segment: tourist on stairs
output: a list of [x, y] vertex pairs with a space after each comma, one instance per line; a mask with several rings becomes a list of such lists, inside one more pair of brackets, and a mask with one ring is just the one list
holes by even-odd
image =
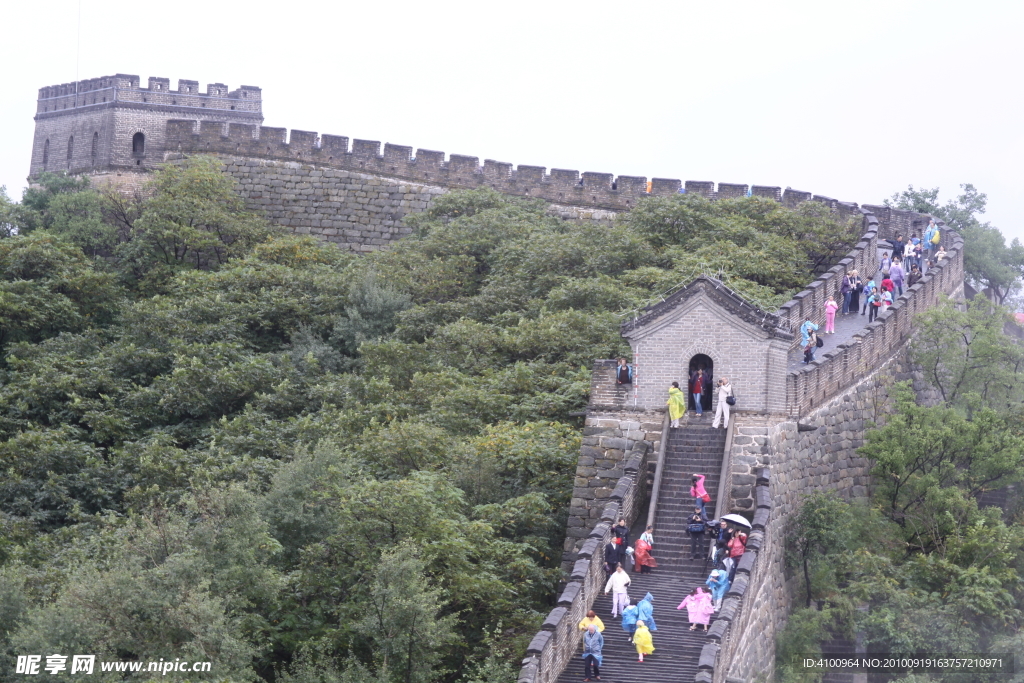
[[718, 612], [721, 607], [722, 601], [729, 586], [728, 573], [724, 570], [716, 570], [712, 571], [709, 577], [706, 581], [706, 585], [711, 589], [714, 606], [714, 611]]
[[694, 512], [688, 520], [687, 530], [691, 537], [691, 560], [695, 560], [703, 557], [703, 540], [705, 535], [707, 519], [702, 508], [695, 505]]
[[620, 615], [629, 603], [627, 590], [631, 582], [629, 576], [623, 569], [620, 563], [615, 571], [609, 578], [606, 584], [604, 592], [607, 595], [611, 590], [613, 603], [612, 608], [612, 614], [613, 618]]
[[584, 643], [583, 656], [585, 667], [584, 681], [600, 680], [600, 666], [602, 662], [603, 635], [592, 624], [584, 634]]
[[609, 577], [614, 573], [621, 560], [624, 559], [625, 554], [624, 550], [615, 542], [616, 538], [612, 538], [606, 546], [604, 551], [605, 567], [605, 571]]
[[601, 619], [597, 616], [595, 611], [591, 610], [587, 612], [586, 617], [579, 623], [579, 631], [586, 631], [588, 627], [592, 625], [596, 627], [600, 633], [604, 631], [605, 627]]
[[677, 428], [680, 426], [679, 421], [685, 414], [686, 410], [686, 399], [677, 382], [673, 382], [669, 390], [669, 396], [667, 404], [671, 421], [671, 428]]
[[640, 566], [640, 574], [649, 574], [653, 568], [657, 568], [657, 563], [651, 554], [651, 550], [653, 546], [653, 538], [652, 534], [653, 528], [649, 526], [647, 530], [636, 543], [634, 547], [634, 555], [636, 564]]
[[704, 632], [707, 632], [711, 615], [714, 611], [711, 596], [703, 587], [698, 587], [693, 589], [689, 595], [680, 603], [677, 609], [682, 609], [686, 607], [688, 614], [688, 619], [691, 624], [690, 629], [692, 631], [697, 630], [697, 625], [704, 625]]
[[706, 514], [706, 503], [710, 501], [710, 497], [704, 486], [705, 475], [694, 473], [691, 478], [691, 482], [690, 495], [694, 498], [695, 505], [701, 509], [702, 513]]
[[729, 556], [725, 561], [725, 567], [728, 572], [729, 583], [731, 583], [735, 575], [736, 567], [745, 550], [747, 537], [745, 533], [741, 532], [737, 532], [728, 544]]
[[650, 630], [643, 620], [636, 621], [636, 629], [633, 635], [633, 642], [639, 657], [637, 661], [643, 662], [644, 655], [651, 655], [655, 649], [653, 645], [653, 639]]
[[733, 534], [725, 520], [721, 520], [717, 529], [716, 528], [715, 545], [713, 560], [716, 565], [722, 561], [727, 554], [728, 543], [732, 538]]
[[653, 617], [653, 596], [649, 591], [642, 600], [638, 603], [637, 608], [638, 611], [637, 616], [638, 620], [643, 620], [651, 631], [657, 631], [657, 627]]
[[627, 605], [622, 614], [622, 619], [621, 623], [623, 630], [627, 632], [629, 641], [632, 643], [633, 635], [635, 631], [638, 617], [638, 607], [635, 605]]

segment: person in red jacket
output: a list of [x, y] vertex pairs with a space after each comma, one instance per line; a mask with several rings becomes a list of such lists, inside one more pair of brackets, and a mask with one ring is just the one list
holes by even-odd
[[893, 280], [886, 276], [881, 282], [880, 287], [881, 291], [886, 291], [893, 292], [895, 288]]
[[747, 539], [747, 534], [740, 532], [733, 536], [727, 545], [729, 556], [725, 561], [726, 567], [729, 572], [730, 583], [735, 575], [736, 567], [745, 550], [745, 546]]

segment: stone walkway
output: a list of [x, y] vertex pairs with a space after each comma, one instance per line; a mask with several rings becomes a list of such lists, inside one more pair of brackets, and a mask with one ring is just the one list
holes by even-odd
[[[825, 324], [821, 324], [817, 333], [824, 342], [824, 346], [817, 349], [815, 356], [819, 361], [823, 354], [852, 339], [854, 335], [861, 331], [867, 326], [869, 318], [868, 314], [861, 315], [859, 310], [854, 314], [842, 315], [841, 310], [842, 300], [837, 298], [840, 308], [836, 315], [835, 328], [835, 334], [824, 334]], [[797, 371], [803, 367], [803, 350], [799, 346], [789, 352], [788, 371]], [[876, 262], [880, 262], [883, 253], [891, 253], [891, 248], [887, 247], [878, 249]], [[876, 284], [881, 283], [881, 273], [878, 271], [872, 276]], [[863, 309], [864, 296], [862, 292], [860, 305]], [[799, 329], [794, 332], [799, 336]]]

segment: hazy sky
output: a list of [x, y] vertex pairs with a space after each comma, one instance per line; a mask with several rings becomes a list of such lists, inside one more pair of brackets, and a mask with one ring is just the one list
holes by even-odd
[[1012, 0], [997, 2], [687, 2], [678, 0], [629, 3], [519, 0], [513, 3], [463, 2], [268, 2], [81, 0], [81, 52], [76, 66], [79, 0], [51, 0], [5, 5], [1, 55], [7, 71], [0, 99], [0, 184], [20, 198], [29, 164], [37, 88], [90, 77], [120, 73], [192, 79], [263, 87], [265, 124], [377, 140], [522, 164], [632, 175], [786, 186], [860, 203], [877, 203], [905, 186], [940, 187], [946, 198], [968, 181], [989, 195], [988, 221], [1024, 241], [1024, 127], [1021, 123], [1024, 100], [1024, 3]]

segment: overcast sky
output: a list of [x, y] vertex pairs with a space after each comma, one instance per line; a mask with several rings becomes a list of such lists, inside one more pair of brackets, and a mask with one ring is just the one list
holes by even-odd
[[265, 125], [310, 130], [524, 164], [642, 176], [786, 186], [859, 203], [877, 203], [905, 186], [940, 187], [945, 198], [969, 181], [989, 196], [988, 221], [1024, 241], [1023, 3], [1017, 1], [701, 2], [649, 0], [641, 3], [519, 0], [515, 2], [268, 2], [81, 0], [81, 46], [76, 67], [79, 0], [5, 4], [2, 56], [6, 74], [0, 102], [0, 182], [14, 199], [20, 197], [29, 165], [35, 101], [41, 86], [118, 73], [178, 78], [262, 87]]

